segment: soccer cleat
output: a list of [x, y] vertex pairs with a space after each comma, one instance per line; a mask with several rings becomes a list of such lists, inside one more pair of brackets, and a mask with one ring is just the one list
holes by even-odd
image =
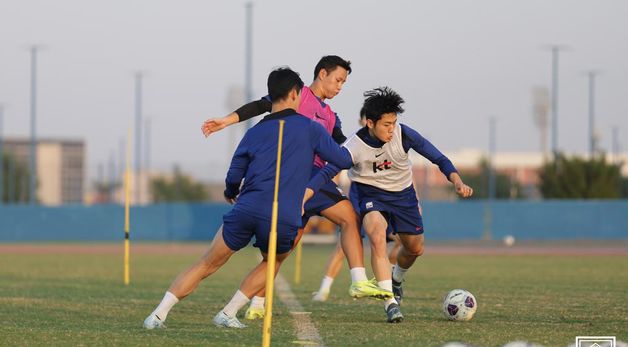
[[386, 310], [387, 317], [387, 321], [390, 323], [398, 323], [402, 322], [404, 317], [403, 316], [400, 310], [400, 309], [399, 305], [395, 303], [391, 303]]
[[374, 277], [370, 279], [369, 282], [376, 286], [378, 285], [378, 281], [377, 281], [376, 277]]
[[213, 319], [213, 323], [217, 326], [219, 327], [236, 328], [240, 329], [241, 328], [246, 328], [246, 325], [242, 324], [236, 317], [229, 317], [222, 311], [220, 311]]
[[265, 309], [263, 308], [258, 308], [250, 307], [246, 310], [245, 315], [245, 319], [250, 320], [263, 319], [265, 315]]
[[393, 293], [374, 284], [367, 280], [368, 281], [361, 281], [352, 283], [349, 290], [349, 294], [354, 298], [360, 298], [369, 297], [377, 299], [389, 299], [393, 298]]
[[328, 291], [319, 291], [313, 293], [312, 301], [321, 302], [323, 302], [327, 300], [329, 296], [330, 292]]
[[393, 279], [392, 280], [392, 288], [395, 300], [397, 301], [399, 305], [401, 305], [403, 298], [403, 293], [402, 282], [398, 282]]
[[144, 328], [149, 330], [156, 329], [162, 329], [166, 328], [166, 327], [163, 321], [158, 317], [154, 314], [150, 314], [145, 320], [143, 324]]

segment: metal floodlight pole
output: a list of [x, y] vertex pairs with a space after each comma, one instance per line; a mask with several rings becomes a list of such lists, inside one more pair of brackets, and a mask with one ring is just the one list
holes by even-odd
[[150, 163], [151, 147], [151, 117], [146, 117], [144, 126], [145, 128], [144, 132], [145, 138], [145, 142], [144, 165], [144, 169], [147, 175], [148, 173], [149, 175], [151, 162]]
[[496, 136], [496, 120], [493, 116], [489, 120], [489, 161], [488, 184], [488, 196], [489, 200], [493, 200], [496, 196], [495, 177], [495, 158]]
[[142, 141], [141, 143], [142, 125], [142, 85], [143, 73], [139, 71], [135, 73], [135, 140], [134, 138], [135, 146], [135, 203], [140, 204], [141, 192], [141, 149]]
[[37, 152], [36, 118], [37, 114], [36, 104], [37, 96], [37, 58], [38, 46], [30, 46], [31, 62], [31, 74], [30, 97], [30, 129], [31, 135], [30, 158], [30, 176], [29, 200], [30, 204], [35, 204], [36, 200], [36, 190], [37, 168], [37, 160], [36, 156]]
[[[247, 103], [253, 101], [252, 82], [252, 34], [253, 36], [252, 27], [253, 3], [248, 1], [245, 5], [246, 18], [245, 19], [245, 100]], [[246, 129], [250, 128], [252, 125], [252, 120], [246, 120]]]
[[619, 130], [618, 126], [613, 126], [612, 129], [612, 145], [613, 162], [615, 163], [619, 163], [619, 153], [620, 149], [619, 138]]
[[4, 200], [3, 198], [4, 196], [4, 164], [3, 143], [4, 139], [3, 138], [3, 126], [4, 108], [2, 104], [0, 104], [0, 205], [2, 205]]
[[556, 157], [558, 150], [558, 108], [559, 86], [559, 52], [566, 49], [564, 46], [552, 45], [548, 47], [552, 53], [552, 72], [551, 95], [551, 147], [553, 156]]
[[587, 72], [588, 80], [588, 94], [589, 100], [588, 111], [589, 137], [588, 135], [589, 149], [589, 156], [591, 159], [595, 155], [596, 149], [595, 126], [595, 78], [598, 73], [597, 71], [592, 70]]

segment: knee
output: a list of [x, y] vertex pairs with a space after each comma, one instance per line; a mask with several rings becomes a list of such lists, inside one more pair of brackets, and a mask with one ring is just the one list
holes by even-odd
[[423, 244], [416, 244], [418, 245], [414, 245], [409, 248], [405, 248], [405, 253], [409, 255], [414, 257], [418, 257], [422, 256], [424, 252], [424, 248]]

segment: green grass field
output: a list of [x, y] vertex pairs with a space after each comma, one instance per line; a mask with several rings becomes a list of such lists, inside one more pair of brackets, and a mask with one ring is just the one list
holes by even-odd
[[[578, 335], [616, 335], [618, 340], [628, 340], [628, 256], [462, 256], [428, 255], [419, 260], [407, 275], [406, 296], [402, 307], [406, 320], [398, 325], [386, 324], [382, 303], [366, 299], [355, 301], [347, 296], [349, 281], [348, 271], [343, 271], [335, 283], [329, 301], [320, 305], [310, 302], [311, 292], [317, 289], [331, 246], [305, 246], [304, 251], [303, 279], [300, 285], [292, 285], [293, 291], [318, 328], [326, 346], [441, 346], [444, 342], [457, 340], [481, 346], [500, 346], [509, 341], [524, 339], [548, 346], [568, 346]], [[196, 250], [186, 254], [132, 254], [131, 286], [122, 285], [122, 256], [114, 254], [0, 254], [0, 346], [27, 345], [173, 345], [249, 346], [261, 344], [261, 321], [252, 322], [247, 329], [235, 330], [213, 327], [211, 319], [231, 297], [242, 278], [257, 260], [255, 251], [250, 248], [234, 256], [224, 268], [204, 282], [195, 293], [175, 307], [168, 317], [166, 330], [144, 331], [141, 322], [161, 299], [171, 280], [201, 254]], [[478, 312], [472, 321], [464, 323], [446, 321], [441, 312], [441, 299], [447, 291], [459, 287], [472, 291], [479, 302]], [[285, 306], [276, 298], [273, 320], [273, 346], [292, 345], [295, 339], [293, 322]], [[292, 283], [294, 260], [291, 256], [281, 273]]]

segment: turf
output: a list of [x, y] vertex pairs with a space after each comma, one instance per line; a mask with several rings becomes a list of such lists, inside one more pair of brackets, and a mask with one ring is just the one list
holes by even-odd
[[[439, 346], [448, 341], [462, 341], [480, 346], [500, 346], [509, 341], [526, 340], [549, 346], [566, 346], [574, 341], [575, 336], [588, 335], [617, 336], [618, 340], [628, 340], [628, 322], [626, 304], [628, 300], [628, 256], [466, 256], [426, 255], [408, 272], [402, 308], [406, 321], [395, 325], [387, 324], [381, 302], [366, 300], [354, 301], [346, 295], [349, 282], [346, 267], [334, 284], [330, 298], [325, 304], [315, 304], [310, 301], [312, 291], [317, 289], [331, 247], [305, 246], [302, 284], [292, 286], [297, 297], [318, 328], [324, 343], [329, 346]], [[188, 254], [134, 254], [132, 260], [131, 286], [122, 285], [122, 258], [116, 254], [0, 254], [0, 345], [180, 345], [247, 346], [260, 344], [262, 322], [255, 321], [245, 330], [220, 329], [211, 325], [211, 319], [230, 298], [242, 278], [257, 260], [255, 250], [249, 249], [234, 256], [226, 266], [203, 283], [194, 294], [177, 305], [168, 317], [166, 330], [144, 331], [141, 325], [146, 315], [151, 312], [176, 274], [201, 256], [196, 251]], [[464, 288], [475, 294], [480, 308], [471, 322], [446, 322], [441, 312], [441, 302], [445, 292], [455, 288]], [[296, 340], [292, 319], [280, 300], [275, 300], [272, 345], [290, 345]], [[293, 259], [289, 258], [281, 273], [292, 283]]]

